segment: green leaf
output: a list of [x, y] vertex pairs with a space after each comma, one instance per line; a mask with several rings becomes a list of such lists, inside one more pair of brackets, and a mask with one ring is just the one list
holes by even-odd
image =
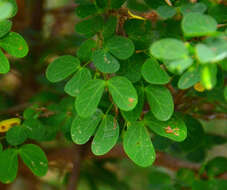
[[16, 0], [4, 0], [7, 2], [11, 4], [12, 8], [12, 10], [9, 17], [8, 18], [14, 17], [17, 13], [18, 9]]
[[96, 5], [100, 8], [102, 9], [106, 8], [109, 2], [108, 1], [110, 0], [95, 0]]
[[94, 36], [97, 32], [101, 31], [103, 27], [103, 18], [100, 16], [94, 16], [96, 17], [92, 17], [82, 21], [76, 24], [75, 28], [78, 33], [87, 36], [85, 37], [90, 37]]
[[12, 26], [12, 22], [9, 20], [2, 20], [4, 21], [0, 21], [0, 38], [2, 38], [4, 36], [11, 30]]
[[9, 34], [0, 39], [0, 47], [1, 47], [7, 52], [11, 55], [15, 57], [20, 58], [25, 57], [28, 53], [29, 49], [27, 44], [23, 37], [17, 33], [13, 32], [10, 32]]
[[174, 111], [174, 105], [172, 96], [168, 89], [162, 86], [158, 86], [150, 85], [145, 90], [146, 92], [149, 105], [150, 105], [151, 111], [158, 120], [165, 121], [169, 119], [172, 115]]
[[219, 3], [220, 4], [214, 3], [216, 4], [212, 4], [212, 6], [209, 6], [208, 10], [208, 14], [215, 18], [216, 19], [218, 23], [223, 23], [227, 18], [227, 6], [223, 6], [223, 4]]
[[125, 2], [127, 1], [125, 0], [111, 0], [110, 7], [113, 9], [119, 9], [124, 3]]
[[179, 144], [181, 146], [182, 150], [187, 151], [191, 151], [197, 148], [202, 144], [204, 143], [204, 139], [206, 138], [203, 127], [202, 126], [200, 122], [196, 119], [188, 115], [187, 115], [185, 116], [184, 117], [184, 121], [187, 127], [187, 137], [183, 142]]
[[27, 144], [20, 147], [19, 153], [21, 158], [25, 164], [35, 175], [40, 177], [44, 176], [47, 172], [48, 168], [48, 161], [46, 157], [44, 152], [43, 151], [39, 146], [32, 144]]
[[8, 73], [10, 69], [10, 65], [8, 60], [1, 50], [0, 51], [0, 73], [3, 74]]
[[39, 120], [31, 118], [30, 118], [26, 120], [25, 120], [22, 127], [26, 128], [26, 131], [28, 138], [38, 141], [42, 141], [45, 135], [45, 127]]
[[116, 30], [117, 24], [117, 18], [114, 16], [110, 16], [105, 24], [103, 31], [103, 35], [104, 39], [107, 39], [113, 36]]
[[181, 11], [183, 15], [185, 15], [192, 12], [204, 13], [207, 9], [207, 6], [203, 3], [198, 2], [193, 4], [191, 3], [182, 5], [180, 8], [180, 12]]
[[16, 178], [18, 169], [18, 165], [17, 150], [12, 148], [8, 148], [10, 149], [7, 149], [2, 152], [0, 152], [0, 181], [5, 184], [11, 183]]
[[224, 89], [224, 97], [227, 102], [227, 85]]
[[186, 89], [192, 87], [192, 86], [200, 81], [200, 72], [199, 68], [201, 67], [193, 67], [191, 68], [182, 75], [181, 76], [178, 82], [178, 88], [182, 89]]
[[143, 65], [142, 70], [142, 74], [144, 78], [148, 83], [155, 84], [166, 84], [170, 81], [170, 77], [168, 75], [165, 71], [165, 70], [161, 68], [159, 64], [155, 59], [151, 58], [150, 57]]
[[81, 4], [76, 8], [76, 12], [77, 16], [80, 16], [78, 17], [84, 18], [88, 16], [96, 14], [97, 10], [96, 6], [92, 3], [88, 3], [86, 4]]
[[1, 1], [0, 4], [0, 20], [2, 20], [10, 18], [11, 14], [13, 10], [13, 6], [8, 2], [4, 1], [5, 2]]
[[24, 143], [27, 138], [26, 128], [25, 128], [22, 126], [15, 126], [11, 128], [6, 134], [6, 139], [9, 144], [13, 146], [16, 146], [21, 144]]
[[[226, 58], [227, 56], [227, 39], [223, 36], [221, 37], [211, 37], [207, 38], [204, 42], [206, 43], [206, 47], [208, 47], [213, 53], [214, 55], [213, 59], [210, 60], [213, 62], [218, 62]], [[207, 52], [207, 53], [212, 54], [211, 52]], [[210, 58], [213, 55], [209, 55]], [[203, 58], [205, 57], [204, 55]], [[207, 51], [209, 51], [208, 49]]]
[[96, 48], [97, 44], [96, 43], [93, 39], [89, 39], [87, 40], [82, 43], [77, 51], [77, 55], [79, 59], [83, 62], [86, 62], [91, 60], [92, 56], [93, 49]]
[[56, 59], [51, 63], [49, 64], [47, 69], [46, 71], [46, 75], [47, 79], [51, 82], [59, 82], [65, 79], [73, 73], [79, 68], [80, 64], [80, 63], [79, 59], [73, 56], [69, 55], [65, 55]]
[[167, 39], [162, 39], [158, 41], [154, 42], [150, 48], [150, 53], [155, 57], [162, 60], [172, 60], [181, 59], [186, 57], [188, 53], [187, 49], [182, 41], [175, 39], [169, 38], [165, 38]]
[[142, 1], [132, 0], [127, 0], [127, 7], [131, 10], [137, 11], [140, 12], [145, 12], [149, 11], [149, 7]]
[[137, 92], [132, 84], [128, 79], [124, 77], [117, 76], [112, 78], [108, 81], [108, 87], [110, 92], [112, 96], [114, 101], [121, 110], [125, 111], [129, 111], [134, 109], [137, 104], [138, 100]]
[[152, 8], [155, 9], [160, 6], [162, 5], [166, 5], [165, 1], [155, 0], [144, 0], [147, 5]]
[[0, 154], [3, 150], [3, 147], [1, 143], [0, 144]]
[[117, 141], [119, 136], [119, 126], [117, 121], [113, 116], [109, 115], [106, 115], [98, 128], [98, 129], [92, 142], [91, 148], [93, 153], [96, 155], [103, 155], [110, 151], [113, 148]]
[[164, 19], [168, 19], [173, 17], [177, 12], [176, 12], [175, 8], [172, 7], [167, 5], [162, 5], [164, 6], [159, 6], [157, 10], [158, 15], [162, 18]]
[[116, 59], [109, 53], [102, 49], [101, 49], [94, 51], [93, 60], [94, 64], [101, 72], [106, 73], [114, 73], [118, 71], [120, 67], [120, 65], [117, 59]]
[[90, 71], [86, 68], [83, 68], [77, 72], [66, 84], [64, 89], [66, 93], [70, 95], [71, 96], [75, 97], [78, 96], [81, 91], [81, 90], [92, 78]]
[[189, 13], [184, 16], [181, 25], [182, 23], [182, 29], [184, 33], [185, 36], [189, 37], [193, 37], [210, 35], [216, 32], [217, 27], [217, 23], [215, 19], [208, 15], [200, 14], [202, 13], [198, 13], [194, 12], [196, 13]]
[[196, 54], [200, 63], [208, 63], [213, 61], [215, 57], [215, 53], [208, 47], [204, 44], [203, 44], [200, 43], [196, 45]]
[[123, 37], [119, 36], [115, 36], [113, 37], [107, 41], [106, 47], [108, 50], [110, 52], [119, 59], [123, 60], [127, 59], [133, 55], [135, 48], [133, 43], [130, 39]]
[[207, 65], [203, 65], [203, 67], [201, 69], [200, 77], [200, 81], [202, 85], [205, 89], [210, 90], [216, 85], [217, 81], [217, 65], [215, 64], [205, 64]]
[[95, 79], [88, 82], [81, 91], [76, 100], [75, 105], [77, 111], [80, 117], [88, 117], [92, 116], [95, 112], [97, 108], [103, 94], [105, 85], [105, 81], [99, 79]]
[[193, 64], [193, 59], [189, 57], [185, 57], [185, 58], [172, 61], [168, 61], [164, 62], [164, 63], [169, 71], [176, 74], [181, 74], [188, 68]]
[[227, 170], [227, 158], [223, 157], [217, 157], [209, 161], [207, 162], [209, 163], [207, 163], [205, 168], [209, 177], [214, 177], [221, 174], [226, 172]]
[[2, 20], [10, 18], [15, 16], [17, 12], [18, 9], [17, 6], [16, 0], [3, 0], [5, 1], [1, 1], [0, 4], [0, 20]]
[[183, 120], [178, 115], [174, 115], [167, 121], [160, 121], [156, 119], [153, 115], [150, 114], [145, 116], [145, 124], [149, 126], [150, 129], [156, 133], [161, 136], [166, 137], [172, 140], [179, 142], [184, 141], [187, 136], [187, 129], [185, 124]]
[[178, 181], [182, 184], [184, 184], [184, 186], [189, 186], [190, 186], [190, 188], [193, 183], [195, 179], [195, 175], [194, 171], [190, 170], [191, 169], [182, 168], [178, 170], [177, 173], [177, 181]]
[[76, 116], [72, 123], [71, 128], [71, 136], [74, 143], [79, 144], [85, 144], [90, 138], [94, 133], [96, 129], [102, 118], [103, 113], [99, 110], [97, 110], [91, 117], [83, 118], [79, 117], [81, 116]]
[[127, 130], [124, 135], [123, 142], [123, 144], [124, 150], [131, 160], [141, 167], [146, 167], [152, 165], [155, 160], [155, 151], [151, 141], [150, 136], [148, 132], [141, 122], [134, 122], [129, 125], [128, 126]]
[[144, 104], [144, 89], [138, 88], [137, 89], [138, 99], [138, 103], [134, 109], [130, 111], [121, 111], [122, 115], [124, 118], [126, 120], [130, 122], [136, 121], [136, 120], [140, 118], [143, 108]]
[[147, 58], [147, 56], [143, 53], [136, 53], [138, 54], [133, 54], [130, 58], [124, 61], [121, 61], [121, 65], [120, 69], [117, 74], [121, 76], [125, 76], [126, 77], [133, 83], [135, 83], [141, 80], [141, 76], [142, 76], [141, 72], [142, 66], [145, 61]]
[[207, 180], [209, 181], [205, 180], [194, 180], [193, 184], [192, 185], [192, 190], [203, 190], [201, 189], [209, 190], [219, 190], [214, 188], [218, 187], [217, 186], [216, 183], [214, 187], [213, 180]]

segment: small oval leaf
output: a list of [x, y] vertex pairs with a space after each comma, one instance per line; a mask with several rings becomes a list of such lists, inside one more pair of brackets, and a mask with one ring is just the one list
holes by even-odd
[[187, 56], [188, 54], [188, 52], [183, 42], [179, 40], [170, 38], [165, 38], [167, 39], [162, 39], [158, 41], [154, 42], [150, 48], [150, 53], [155, 57], [162, 60], [172, 60], [181, 59]]
[[88, 82], [81, 91], [77, 98], [75, 102], [75, 106], [78, 113], [80, 117], [89, 117], [94, 114], [97, 108], [103, 94], [105, 85], [105, 81], [99, 79], [95, 79]]
[[160, 66], [158, 62], [154, 59], [150, 58], [144, 64], [142, 68], [142, 74], [144, 78], [148, 83], [155, 84], [167, 84], [170, 80], [170, 78], [166, 72]]
[[146, 88], [146, 91], [148, 102], [150, 106], [151, 111], [158, 120], [165, 121], [169, 119], [172, 115], [174, 111], [174, 105], [172, 96], [168, 89], [162, 86], [157, 86], [151, 85]]
[[166, 137], [172, 140], [179, 142], [181, 142], [185, 140], [187, 136], [187, 129], [185, 124], [183, 120], [177, 115], [172, 116], [168, 121], [160, 121], [155, 118], [152, 114], [148, 114], [145, 118], [145, 123], [150, 129], [156, 133], [161, 136]]
[[19, 151], [20, 156], [23, 161], [28, 167], [35, 175], [40, 177], [44, 176], [47, 172], [48, 168], [48, 161], [45, 155], [45, 154], [41, 148], [36, 145], [32, 144], [26, 144], [21, 147]]
[[56, 59], [51, 63], [49, 64], [47, 69], [46, 71], [46, 75], [47, 79], [51, 82], [59, 82], [65, 79], [77, 70], [80, 64], [80, 63], [79, 59], [73, 56], [69, 55], [64, 55], [66, 56], [62, 56]]
[[138, 100], [137, 92], [131, 82], [125, 77], [116, 76], [116, 77], [111, 78], [108, 82], [108, 87], [110, 92], [112, 96], [114, 101], [121, 110], [125, 111], [129, 111], [134, 109], [137, 104]]
[[184, 33], [185, 36], [191, 37], [204, 36], [212, 34], [215, 32], [216, 32], [217, 27], [217, 23], [215, 19], [208, 15], [205, 15], [201, 13], [195, 12], [193, 14], [193, 12], [185, 15], [182, 20], [182, 29]]
[[66, 84], [64, 88], [65, 92], [71, 96], [75, 97], [78, 96], [81, 90], [92, 78], [90, 71], [86, 68], [83, 68], [77, 72]]
[[146, 167], [152, 165], [155, 160], [155, 151], [148, 132], [146, 128], [144, 127], [142, 123], [138, 122], [133, 122], [133, 123], [129, 125], [126, 132], [125, 132], [123, 140], [123, 144], [124, 150], [131, 160], [141, 167]]
[[123, 37], [119, 36], [115, 36], [108, 40], [106, 46], [109, 51], [110, 52], [119, 59], [124, 60], [129, 58], [129, 57], [133, 55], [135, 48], [133, 43], [130, 39]]
[[14, 32], [10, 32], [9, 34], [0, 39], [0, 47], [1, 47], [7, 52], [11, 55], [15, 57], [20, 58], [25, 57], [28, 53], [29, 49], [27, 44], [23, 37], [19, 34]]
[[90, 138], [94, 133], [102, 117], [103, 113], [99, 110], [97, 110], [91, 117], [83, 118], [79, 117], [81, 116], [76, 116], [76, 117], [73, 121], [71, 127], [71, 136], [74, 143], [79, 144], [85, 144]]
[[94, 64], [101, 72], [106, 73], [114, 73], [118, 71], [120, 67], [120, 65], [117, 59], [114, 58], [110, 53], [106, 52], [102, 49], [98, 50], [97, 50], [94, 52], [93, 59]]
[[11, 182], [16, 178], [18, 169], [18, 163], [17, 150], [12, 148], [8, 148], [10, 149], [7, 149], [2, 152], [0, 152], [0, 181], [5, 184], [7, 184]]
[[119, 126], [117, 121], [113, 116], [109, 115], [106, 115], [98, 128], [98, 129], [92, 142], [91, 148], [93, 153], [96, 155], [103, 155], [110, 151], [113, 148], [117, 141], [119, 136]]

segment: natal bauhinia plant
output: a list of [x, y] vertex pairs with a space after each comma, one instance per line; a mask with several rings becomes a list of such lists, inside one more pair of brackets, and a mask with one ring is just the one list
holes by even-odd
[[[156, 158], [155, 137], [160, 136], [164, 143], [166, 137], [170, 142], [175, 141], [182, 151], [189, 152], [201, 147], [205, 149], [203, 141], [206, 137], [203, 127], [197, 119], [202, 117], [203, 113], [196, 109], [196, 99], [204, 99], [209, 103], [219, 102], [214, 111], [226, 113], [227, 89], [226, 85], [227, 53], [226, 7], [224, 1], [208, 0], [197, 1], [179, 0], [146, 0], [142, 1], [132, 0], [76, 0], [76, 14], [80, 19], [75, 28], [75, 32], [82, 36], [84, 40], [76, 50], [75, 54], [60, 55], [48, 65], [46, 72], [46, 78], [53, 83], [65, 81], [64, 90], [68, 97], [73, 97], [73, 102], [65, 98], [61, 103], [47, 107], [56, 114], [46, 118], [42, 118], [42, 110], [35, 105], [26, 109], [23, 114], [23, 121], [16, 121], [17, 126], [10, 129], [6, 134], [6, 140], [11, 148], [6, 148], [0, 155], [0, 182], [7, 183], [13, 181], [16, 176], [18, 164], [18, 153], [27, 166], [38, 176], [44, 176], [47, 170], [47, 160], [43, 152], [38, 146], [31, 144], [24, 144], [28, 138], [38, 142], [45, 141], [55, 138], [54, 134], [62, 130], [68, 140], [80, 145], [90, 142], [93, 155], [103, 155], [107, 153], [117, 144], [122, 144], [125, 152], [130, 159], [136, 164], [143, 167], [151, 166]], [[16, 8], [13, 3], [13, 12], [6, 17], [0, 13], [0, 47], [13, 56], [21, 58], [27, 54], [28, 48], [22, 37], [18, 34], [10, 32], [12, 23], [8, 19], [15, 15]], [[4, 53], [0, 49], [0, 72], [5, 73], [9, 71], [9, 63]], [[63, 130], [56, 126], [63, 121], [68, 124]], [[14, 2], [9, 0], [0, 2], [0, 10], [3, 3]], [[10, 169], [5, 173], [4, 167], [11, 165]], [[53, 124], [53, 128], [43, 127]], [[212, 177], [213, 170], [209, 170]]]

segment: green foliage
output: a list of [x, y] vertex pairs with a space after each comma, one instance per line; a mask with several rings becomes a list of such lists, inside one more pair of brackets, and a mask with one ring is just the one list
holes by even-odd
[[3, 52], [0, 50], [0, 64], [1, 62], [0, 67], [0, 73], [3, 74], [8, 73], [10, 69], [10, 65], [8, 60], [5, 56]]
[[5, 35], [10, 31], [12, 26], [12, 22], [9, 20], [2, 20], [4, 21], [0, 21], [0, 38], [1, 38]]
[[15, 179], [17, 174], [18, 166], [17, 150], [15, 149], [7, 149], [0, 153], [0, 164], [1, 168], [0, 173], [0, 180], [1, 182], [6, 184], [11, 182]]
[[94, 64], [101, 72], [106, 73], [114, 73], [118, 71], [120, 67], [120, 65], [117, 59], [113, 57], [110, 53], [105, 51], [104, 49], [99, 49], [101, 50], [97, 50], [94, 52], [93, 59]]
[[86, 68], [81, 68], [66, 84], [64, 89], [66, 93], [70, 95], [71, 96], [75, 97], [79, 95], [81, 90], [92, 78], [90, 71]]
[[91, 117], [81, 118], [80, 116], [76, 116], [72, 123], [71, 130], [71, 134], [73, 142], [74, 142], [77, 144], [85, 144], [90, 138], [94, 133], [96, 129], [102, 118], [103, 113], [99, 110], [97, 110]]
[[159, 84], [157, 85], [167, 84], [169, 82], [170, 78], [166, 72], [160, 66], [158, 62], [154, 59], [148, 59], [144, 64], [141, 71], [144, 78], [148, 83], [153, 84]]
[[203, 36], [210, 35], [215, 33], [217, 28], [217, 23], [214, 18], [210, 17], [212, 16], [202, 14], [197, 12], [193, 13], [189, 13], [185, 15], [182, 21], [182, 29], [184, 33], [185, 36], [190, 37]]
[[92, 142], [91, 148], [93, 153], [96, 155], [103, 155], [110, 151], [113, 148], [117, 141], [119, 136], [119, 125], [118, 123], [113, 116], [109, 115], [105, 115], [96, 133]]
[[[36, 145], [40, 143], [44, 148], [49, 141], [58, 146], [68, 146], [74, 143], [80, 145], [91, 143], [92, 153], [98, 156], [106, 154], [117, 144], [123, 148], [128, 157], [136, 164], [142, 167], [152, 166], [156, 158], [156, 151], [162, 151], [188, 161], [202, 163], [198, 175], [191, 170], [182, 168], [174, 175], [169, 175], [161, 171], [155, 171], [149, 174], [150, 182], [149, 188], [157, 190], [192, 189], [226, 189], [226, 182], [216, 179], [219, 175], [226, 172], [227, 160], [223, 157], [216, 157], [206, 162], [207, 152], [214, 146], [226, 143], [226, 137], [212, 134], [205, 127], [204, 120], [209, 120], [226, 116], [227, 110], [226, 102], [227, 98], [226, 76], [227, 66], [227, 49], [226, 8], [223, 1], [205, 0], [193, 3], [186, 0], [181, 1], [177, 0], [166, 1], [156, 0], [76, 0], [76, 8], [75, 12], [79, 19], [75, 26], [76, 35], [69, 39], [69, 47], [65, 35], [60, 43], [55, 38], [39, 40], [46, 45], [44, 50], [39, 50], [37, 44], [31, 42], [31, 49], [35, 56], [29, 55], [24, 64], [36, 62], [34, 69], [28, 66], [21, 68], [17, 64], [17, 58], [24, 58], [28, 53], [29, 49], [27, 43], [21, 35], [11, 31], [13, 24], [10, 20], [17, 12], [16, 0], [0, 0], [0, 74], [7, 74], [10, 70], [9, 60], [13, 60], [14, 69], [32, 76], [34, 71], [34, 81], [29, 81], [30, 77], [22, 79], [22, 74], [15, 77], [20, 79], [19, 83], [23, 83], [21, 91], [27, 92], [26, 97], [17, 97], [12, 101], [5, 101], [13, 95], [9, 90], [6, 95], [0, 96], [0, 105], [2, 109], [22, 100], [29, 101], [29, 106], [15, 111], [22, 122], [10, 124], [0, 121], [0, 182], [9, 183], [16, 179], [18, 167], [18, 156], [31, 171], [38, 177], [44, 176], [48, 169], [48, 161], [43, 150]], [[94, 185], [99, 175], [92, 177], [93, 173], [87, 170], [81, 175], [81, 179], [89, 178], [92, 189], [100, 189]], [[98, 163], [104, 174], [112, 179], [111, 184], [115, 184], [116, 176], [109, 175], [103, 163]], [[42, 61], [47, 65], [45, 80], [39, 69], [43, 68]], [[2, 119], [14, 115], [9, 111], [4, 114], [4, 110], [0, 110]], [[7, 90], [12, 84], [7, 82], [6, 87], [1, 84], [1, 93]], [[44, 90], [29, 99], [30, 95], [40, 90]], [[124, 185], [120, 185], [115, 189], [127, 189]], [[54, 48], [48, 48], [48, 43], [53, 44]], [[203, 171], [209, 178], [203, 179]], [[33, 85], [29, 91], [27, 85]], [[24, 35], [28, 38], [27, 30]], [[57, 84], [48, 84], [49, 81]], [[26, 144], [31, 141], [35, 144]]]
[[178, 82], [178, 87], [181, 89], [186, 89], [191, 87], [200, 81], [200, 67], [191, 67], [191, 68], [186, 71], [186, 72], [182, 74]]
[[77, 111], [80, 117], [87, 117], [92, 116], [95, 112], [97, 108], [104, 91], [105, 83], [105, 81], [99, 79], [95, 79], [90, 81], [84, 86], [76, 100], [75, 105]]
[[43, 176], [46, 174], [48, 167], [48, 161], [42, 149], [36, 145], [32, 144], [27, 144], [25, 145], [24, 145], [20, 148], [19, 153], [21, 157], [21, 158], [27, 167], [37, 176]]
[[183, 42], [179, 40], [167, 38], [168, 39], [164, 39], [154, 42], [156, 43], [153, 43], [150, 49], [150, 53], [155, 57], [162, 60], [175, 60], [184, 58], [187, 56], [188, 52]]
[[7, 132], [6, 137], [6, 139], [9, 144], [14, 146], [19, 145], [23, 143], [24, 143], [27, 138], [26, 128], [25, 128], [21, 126], [17, 126], [12, 128]]
[[132, 41], [126, 38], [119, 36], [115, 36], [113, 37], [107, 41], [106, 47], [110, 53], [111, 53], [116, 57], [123, 60], [128, 59], [134, 52], [134, 45]]
[[151, 115], [147, 115], [147, 116], [145, 119], [146, 126], [147, 124], [149, 128], [156, 133], [161, 136], [166, 137], [172, 140], [177, 141], [179, 142], [184, 141], [187, 136], [187, 128], [183, 120], [177, 115], [172, 116], [168, 121], [160, 121], [156, 119]]
[[0, 47], [4, 49], [7, 52], [13, 56], [19, 58], [25, 57], [28, 53], [28, 48], [27, 44], [23, 38], [23, 37], [16, 33], [12, 32], [11, 32], [3, 38], [0, 39]]
[[112, 94], [113, 100], [120, 109], [125, 111], [129, 111], [135, 108], [136, 105], [138, 101], [138, 98], [137, 93], [133, 85], [132, 84], [127, 78], [117, 76], [119, 77], [114, 77], [109, 80], [108, 82], [108, 86], [111, 96]]
[[65, 55], [58, 58], [49, 65], [47, 70], [46, 72], [46, 76], [49, 81], [53, 82], [57, 82], [61, 81], [65, 79], [77, 70], [80, 64], [80, 62], [78, 58], [69, 55]]
[[137, 164], [140, 166], [145, 167], [152, 165], [155, 159], [155, 153], [154, 148], [150, 139], [149, 133], [148, 132], [141, 122], [133, 122], [132, 124], [128, 125], [127, 130], [124, 135], [123, 143], [124, 149], [126, 153], [129, 157], [131, 159]]
[[169, 119], [172, 115], [174, 111], [174, 105], [173, 100], [171, 94], [168, 89], [162, 86], [154, 86], [151, 85], [146, 88], [147, 99], [151, 109], [151, 111], [154, 115], [155, 117], [161, 121], [165, 121]]

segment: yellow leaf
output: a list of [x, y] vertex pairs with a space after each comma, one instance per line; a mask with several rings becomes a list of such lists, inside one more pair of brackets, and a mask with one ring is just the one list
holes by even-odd
[[12, 127], [16, 125], [20, 125], [21, 121], [21, 119], [17, 118], [13, 118], [5, 120], [4, 120], [0, 122], [0, 133], [2, 133], [6, 132]]
[[128, 13], [131, 18], [136, 19], [142, 20], [146, 20], [146, 19], [140, 16], [136, 15], [135, 15], [130, 11], [128, 9]]

